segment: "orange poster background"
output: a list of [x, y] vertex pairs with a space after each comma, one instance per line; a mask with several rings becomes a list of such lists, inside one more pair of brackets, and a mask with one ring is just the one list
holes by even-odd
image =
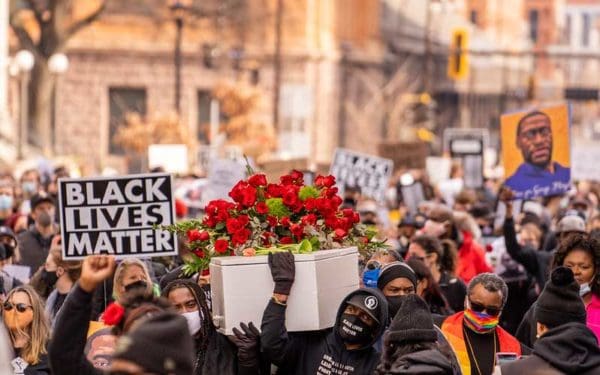
[[[565, 167], [570, 167], [570, 151], [569, 110], [567, 104], [536, 109], [550, 116], [551, 122], [553, 146], [552, 155], [552, 160], [557, 162]], [[516, 133], [519, 120], [525, 115], [535, 110], [528, 110], [507, 114], [501, 116], [501, 135], [502, 157], [506, 178], [512, 175], [523, 161], [520, 149], [516, 146]]]

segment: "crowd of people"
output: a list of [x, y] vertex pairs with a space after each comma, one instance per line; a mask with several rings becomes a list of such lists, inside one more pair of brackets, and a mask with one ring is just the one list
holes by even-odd
[[[424, 194], [419, 203], [404, 201], [399, 184], [391, 186], [387, 205], [368, 200], [356, 189], [346, 189], [342, 205], [358, 210], [362, 223], [375, 229], [385, 245], [371, 253], [362, 255], [357, 265], [360, 287], [341, 300], [333, 327], [321, 331], [287, 332], [286, 305], [296, 278], [294, 256], [287, 251], [268, 255], [274, 289], [261, 320], [242, 322], [226, 337], [213, 325], [210, 274], [183, 276], [182, 267], [186, 251], [186, 238], [179, 239], [179, 257], [116, 260], [110, 255], [92, 255], [81, 261], [62, 259], [57, 200], [57, 179], [70, 174], [61, 167], [47, 176], [32, 168], [16, 178], [10, 174], [0, 175], [0, 294], [2, 328], [0, 332], [0, 374], [302, 374], [478, 374], [600, 374], [600, 184], [579, 182], [569, 194], [517, 202], [511, 190], [490, 179], [482, 189], [473, 190], [460, 187], [450, 194], [428, 183], [425, 174], [413, 173]], [[397, 223], [390, 219], [389, 211], [399, 211]]]

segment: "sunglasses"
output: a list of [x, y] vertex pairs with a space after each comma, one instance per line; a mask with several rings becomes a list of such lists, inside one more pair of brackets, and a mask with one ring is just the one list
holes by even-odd
[[21, 303], [14, 304], [10, 302], [6, 302], [3, 306], [4, 311], [11, 311], [14, 306], [19, 313], [24, 313], [28, 308], [32, 308], [32, 306], [27, 304]]
[[470, 307], [473, 311], [481, 313], [485, 310], [489, 315], [493, 316], [497, 316], [501, 313], [501, 308], [485, 306], [485, 305], [474, 302], [473, 302], [469, 300]]

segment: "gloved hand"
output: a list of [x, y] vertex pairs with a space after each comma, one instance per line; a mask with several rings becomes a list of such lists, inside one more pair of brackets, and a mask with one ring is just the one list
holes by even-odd
[[235, 336], [228, 336], [229, 340], [237, 346], [238, 350], [237, 357], [238, 355], [238, 363], [244, 367], [258, 367], [260, 358], [260, 332], [251, 322], [247, 325], [244, 323], [240, 323], [240, 326], [243, 331], [243, 333], [236, 328], [233, 328], [233, 332]]
[[268, 257], [268, 261], [274, 283], [275, 281], [274, 292], [276, 294], [289, 295], [293, 283], [295, 278], [295, 266], [293, 253], [288, 252], [283, 252], [279, 253], [269, 253]]

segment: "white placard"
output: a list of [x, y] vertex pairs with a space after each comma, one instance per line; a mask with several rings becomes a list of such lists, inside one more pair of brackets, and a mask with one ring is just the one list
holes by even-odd
[[163, 230], [155, 229], [155, 225], [170, 225], [175, 223], [174, 200], [172, 192], [172, 178], [170, 174], [143, 174], [118, 177], [105, 177], [85, 179], [59, 179], [59, 202], [63, 259], [82, 259], [91, 254], [110, 254], [121, 258], [130, 256], [143, 257], [177, 255], [176, 236], [172, 233]]
[[572, 161], [571, 175], [574, 180], [585, 180], [600, 181], [600, 169], [597, 164], [600, 159], [600, 148], [598, 144], [575, 142], [571, 155]]
[[180, 144], [155, 144], [148, 147], [148, 164], [150, 169], [158, 167], [162, 167], [166, 172], [183, 174], [188, 172], [188, 150], [186, 145]]
[[241, 180], [246, 179], [246, 167], [242, 164], [234, 160], [226, 159], [213, 159], [210, 163], [208, 172], [207, 198], [206, 202], [216, 199], [230, 199], [228, 195], [230, 190]]
[[336, 179], [336, 184], [342, 195], [344, 187], [360, 187], [362, 196], [373, 198], [378, 201], [383, 202], [385, 198], [385, 194], [393, 169], [393, 161], [375, 156], [355, 152], [350, 150], [338, 148], [335, 152], [330, 172]]
[[436, 185], [442, 181], [449, 179], [451, 170], [451, 159], [442, 157], [426, 157], [426, 170], [432, 185]]

